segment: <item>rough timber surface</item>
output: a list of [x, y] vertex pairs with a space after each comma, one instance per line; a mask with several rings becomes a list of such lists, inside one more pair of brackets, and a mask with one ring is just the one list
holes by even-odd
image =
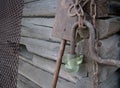
[[[43, 88], [50, 88], [50, 86], [52, 78], [52, 74], [44, 70], [34, 66], [32, 64], [26, 63], [22, 60], [20, 60], [19, 65], [19, 73], [26, 77], [27, 78], [33, 81], [34, 83], [38, 84]], [[65, 80], [61, 78], [59, 78], [59, 80], [57, 88], [65, 88], [63, 87], [68, 88], [75, 88], [75, 84], [70, 82], [70, 81]], [[47, 82], [47, 86], [46, 84]]]
[[38, 17], [36, 18], [23, 18], [22, 21], [22, 30], [21, 28], [22, 32], [21, 30], [21, 36], [26, 37], [38, 39], [49, 41], [57, 42], [61, 42], [59, 41], [61, 40], [54, 37], [51, 36], [52, 31], [54, 22], [54, 18], [47, 18], [43, 17], [45, 18]]
[[[57, 5], [58, 0], [25, 0], [25, 4], [23, 14], [23, 16], [31, 16], [35, 17], [36, 16], [45, 16], [43, 17], [47, 16], [48, 17], [55, 16]], [[97, 16], [100, 17], [108, 17], [108, 15], [119, 15], [120, 17], [120, 1], [118, 0], [96, 0], [97, 6]], [[86, 10], [89, 14], [89, 10], [88, 7], [89, 9], [89, 4], [85, 7], [85, 12]], [[68, 0], [64, 0], [66, 1]]]
[[25, 0], [25, 4], [23, 12], [23, 16], [55, 16], [57, 1], [58, 0]]
[[[24, 8], [22, 23], [21, 41], [20, 50], [20, 55], [19, 67], [18, 84], [18, 88], [50, 88], [50, 84], [52, 79], [53, 71], [54, 73], [55, 62], [57, 58], [57, 53], [59, 49], [60, 41], [60, 39], [55, 38], [51, 36], [52, 31], [54, 22], [54, 17], [56, 13], [57, 1], [59, 0], [24, 0], [25, 5]], [[120, 30], [120, 26], [119, 24], [120, 20], [117, 18], [105, 18], [103, 19], [98, 19], [97, 22], [97, 26], [99, 33], [102, 45], [101, 45], [99, 50], [101, 53], [99, 54], [103, 57], [108, 58], [110, 57], [119, 58], [118, 53], [119, 49], [118, 44], [119, 46], [118, 39], [119, 37], [115, 35], [118, 34]], [[91, 68], [92, 64], [90, 63], [90, 59], [86, 61], [87, 56], [84, 60], [85, 64], [80, 65], [80, 70], [79, 72], [74, 74], [70, 74], [64, 71], [64, 64], [62, 64], [62, 66], [58, 82], [58, 87], [56, 88], [93, 88], [91, 83], [92, 83], [91, 79], [89, 77], [92, 73]], [[102, 82], [100, 86], [104, 87], [105, 86], [108, 79], [111, 75], [109, 74], [113, 74], [116, 69], [117, 68], [103, 67], [100, 68], [101, 73], [100, 78], [100, 82]], [[84, 36], [83, 34], [83, 39], [78, 43], [77, 52], [78, 53], [80, 54], [86, 52], [85, 55], [89, 54], [88, 53], [88, 43], [86, 38], [90, 37], [86, 33]], [[119, 0], [108, 0], [113, 2], [109, 5], [114, 9], [111, 9], [111, 11], [116, 12], [120, 12], [118, 7], [119, 7]], [[106, 4], [99, 4], [101, 10], [97, 10], [101, 13], [101, 12], [105, 12], [106, 8]], [[67, 44], [65, 53], [69, 53], [69, 44], [68, 46]], [[97, 0], [95, 1], [99, 1], [102, 3], [107, 1], [105, 0]], [[103, 14], [103, 15], [107, 17], [107, 14]], [[105, 5], [105, 9], [103, 9], [104, 7]], [[108, 13], [109, 9], [107, 12]], [[85, 40], [84, 38], [85, 35]]]

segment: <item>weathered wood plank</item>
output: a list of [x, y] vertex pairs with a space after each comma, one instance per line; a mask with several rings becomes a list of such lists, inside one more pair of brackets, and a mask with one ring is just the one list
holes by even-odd
[[28, 60], [32, 61], [33, 57], [33, 53], [28, 52], [28, 51], [25, 45], [20, 44], [19, 49], [19, 56], [21, 56], [27, 59]]
[[25, 5], [27, 3], [38, 1], [40, 0], [24, 0]]
[[52, 29], [54, 22], [54, 18], [23, 18], [22, 21], [22, 27], [21, 36], [32, 38], [40, 39], [42, 40], [53, 41], [58, 42], [61, 40], [54, 37], [51, 36], [52, 34], [53, 27]]
[[53, 27], [54, 19], [55, 18], [42, 18], [38, 17], [40, 18], [24, 18], [22, 19], [22, 23], [20, 23], [24, 26], [31, 27], [36, 26], [40, 26], [52, 28]]
[[[26, 3], [24, 7], [23, 16], [55, 16], [56, 11], [57, 3], [58, 0], [25, 0], [25, 4]], [[113, 1], [115, 0], [106, 0], [100, 1], [102, 0], [96, 0], [97, 4], [97, 13], [98, 17], [108, 17], [108, 15], [120, 15], [120, 8], [119, 10], [120, 5], [120, 1], [118, 0]], [[85, 7], [85, 11], [88, 13], [90, 12], [88, 8], [90, 7], [89, 4]]]
[[54, 16], [56, 11], [57, 0], [33, 0], [35, 1], [31, 0], [25, 0], [25, 2], [32, 2], [30, 3], [26, 3], [24, 7], [23, 14], [23, 16]]
[[[98, 35], [99, 39], [103, 39], [113, 35], [119, 32], [120, 30], [120, 24], [119, 26], [120, 22], [120, 17], [115, 17], [117, 18], [102, 19], [97, 19], [96, 24], [96, 29], [99, 35], [99, 37]], [[89, 33], [88, 29], [84, 29], [86, 30], [80, 30], [79, 34], [80, 32], [80, 38], [87, 39], [85, 38], [89, 38]], [[62, 32], [59, 31], [61, 30], [57, 31], [53, 32], [54, 34], [54, 36], [56, 36], [60, 38], [61, 38]], [[71, 33], [67, 34], [67, 30], [66, 33], [67, 36], [63, 37], [69, 39], [71, 38], [71, 34], [69, 34]], [[78, 39], [79, 41], [82, 39]], [[57, 28], [55, 29], [57, 30]]]
[[120, 69], [116, 71], [109, 76], [106, 80], [101, 83], [100, 83], [99, 87], [102, 88], [120, 88], [119, 83], [120, 83], [119, 79], [120, 81], [120, 75], [119, 77], [120, 73]]
[[[38, 84], [43, 88], [50, 88], [52, 77], [53, 77], [51, 73], [49, 73], [44, 70], [37, 68], [32, 65], [28, 63], [24, 63], [21, 59], [20, 61], [19, 64], [20, 62], [19, 67], [19, 73], [26, 77], [27, 78]], [[59, 77], [58, 82], [57, 88], [75, 88], [75, 84], [70, 82], [71, 81], [68, 81], [60, 78]]]
[[94, 88], [92, 85], [91, 81], [89, 77], [85, 77], [87, 78], [81, 78], [76, 84], [77, 87], [75, 88]]
[[[22, 37], [21, 38], [21, 42], [20, 43], [26, 46], [28, 51], [41, 56], [47, 58], [54, 60], [56, 60], [60, 45], [59, 43], [55, 43], [41, 40], [28, 38]], [[69, 51], [69, 46], [66, 46], [65, 54], [66, 53], [70, 52]]]
[[[52, 60], [45, 58], [39, 56], [29, 52], [27, 50], [25, 47], [20, 46], [21, 50], [20, 51], [22, 52], [20, 52], [22, 56], [20, 56], [20, 59], [24, 60], [26, 62], [33, 64], [34, 66], [38, 66], [38, 67], [47, 71], [51, 73], [53, 73], [55, 68], [56, 62]], [[86, 77], [87, 75], [87, 70], [85, 69], [85, 65], [87, 64], [83, 64], [81, 65], [80, 66], [80, 71], [78, 73], [80, 74], [77, 74], [71, 75], [65, 71], [64, 72], [65, 68], [64, 70], [64, 65], [62, 65], [60, 73], [60, 77], [61, 77], [72, 82], [76, 82], [76, 79], [78, 79], [82, 77]]]
[[[43, 69], [48, 72], [53, 74], [54, 72], [56, 63], [55, 62], [45, 58], [37, 56], [38, 55], [34, 55], [33, 58], [33, 59], [34, 60], [30, 61], [25, 58], [20, 56], [20, 58], [23, 62], [24, 60], [24, 63], [28, 63], [33, 65], [35, 67], [39, 67], [37, 68]], [[62, 64], [61, 70], [59, 76], [63, 79], [67, 80], [71, 82], [76, 83], [77, 79], [80, 79], [76, 77], [78, 77], [78, 75], [73, 75], [75, 76], [68, 74], [70, 73], [65, 72], [64, 65]], [[80, 75], [80, 77], [81, 77], [81, 76]]]
[[97, 20], [96, 24], [97, 24], [96, 28], [97, 26], [97, 30], [99, 33], [99, 37], [100, 39], [108, 37], [114, 34], [115, 34], [120, 31], [120, 17], [116, 18], [118, 17], [114, 18], [112, 18], [104, 20]]
[[19, 73], [18, 73], [17, 86], [17, 88], [43, 88], [41, 87], [39, 86], [41, 85], [37, 84], [31, 80], [27, 78], [23, 75]]
[[[22, 36], [32, 38], [45, 40], [50, 41], [60, 42], [60, 39], [58, 39], [54, 37], [52, 37], [52, 33], [53, 27], [52, 29], [54, 22], [54, 18], [23, 18], [22, 21], [22, 30], [21, 34]], [[118, 16], [117, 18], [103, 19], [105, 20], [100, 19], [102, 20], [97, 20], [97, 29], [99, 33], [99, 37], [100, 39], [105, 38], [116, 33], [120, 31], [120, 19]], [[84, 32], [82, 33], [81, 31], [81, 37], [85, 38], [88, 37], [88, 32]]]

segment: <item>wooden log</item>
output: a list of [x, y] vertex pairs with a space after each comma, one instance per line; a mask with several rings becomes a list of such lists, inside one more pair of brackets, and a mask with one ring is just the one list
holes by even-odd
[[101, 39], [106, 38], [119, 32], [120, 30], [120, 18], [119, 17], [117, 18], [118, 17], [104, 20], [97, 20], [96, 24], [97, 24], [96, 28], [97, 26], [97, 30], [99, 34], [99, 38]]
[[[52, 78], [52, 74], [48, 72], [46, 72], [46, 71], [36, 67], [31, 64], [27, 63], [23, 62], [25, 61], [20, 60], [19, 65], [19, 74], [21, 74], [27, 78], [28, 79], [39, 85], [43, 88], [50, 88]], [[68, 88], [75, 88], [75, 83], [73, 83], [69, 81], [65, 80], [61, 78], [60, 77], [58, 83], [57, 88], [65, 88], [63, 87]]]
[[34, 2], [39, 0], [24, 0], [25, 5], [27, 3], [29, 3]]
[[39, 18], [23, 18], [22, 21], [22, 25], [25, 26], [31, 27], [35, 25], [36, 26], [40, 26], [52, 28], [53, 26], [54, 18], [43, 18], [37, 17]]
[[57, 0], [33, 0], [35, 1], [31, 0], [24, 0], [27, 2], [24, 7], [23, 14], [23, 16], [54, 16], [56, 11]]
[[22, 30], [21, 28], [22, 32], [21, 30], [21, 36], [32, 38], [44, 40], [58, 42], [60, 42], [60, 40], [56, 38], [51, 36], [52, 34], [51, 35], [52, 31], [53, 24], [54, 22], [53, 23], [54, 19], [55, 18], [23, 18], [22, 21]]
[[[41, 69], [44, 69], [45, 71], [53, 74], [55, 69], [55, 64], [57, 64], [53, 61], [46, 58], [41, 57], [36, 55], [35, 56], [34, 54], [33, 59], [34, 60], [30, 61], [25, 58], [20, 56], [19, 59], [20, 57], [20, 61], [21, 59], [24, 63], [28, 63], [31, 64], [35, 67], [37, 67]], [[74, 75], [74, 76], [71, 75], [65, 71], [64, 70], [64, 65], [62, 64], [60, 73], [59, 77], [61, 77], [61, 78], [69, 81], [73, 83], [76, 83], [78, 75]], [[79, 76], [81, 77], [80, 74]]]
[[[32, 53], [36, 54], [43, 57], [48, 58], [52, 60], [56, 60], [57, 59], [57, 55], [59, 50], [60, 44], [58, 43], [50, 42], [42, 40], [34, 39], [29, 38], [21, 37], [21, 42], [20, 43], [26, 46], [28, 51]], [[65, 54], [69, 52], [69, 46], [66, 46]]]
[[42, 88], [40, 85], [34, 82], [25, 76], [19, 73], [18, 73], [17, 86], [17, 88]]
[[[25, 0], [25, 4], [23, 14], [23, 16], [55, 16], [56, 11], [57, 3], [58, 0], [42, 0], [44, 1], [38, 0]], [[97, 6], [97, 16], [100, 17], [107, 17], [111, 15], [120, 15], [120, 1], [118, 0], [96, 0]], [[90, 10], [90, 5], [88, 5], [90, 4], [86, 5], [85, 10], [87, 13], [90, 13], [89, 8]]]
[[76, 88], [93, 88], [91, 81], [89, 77], [85, 77], [87, 78], [81, 78], [76, 84]]

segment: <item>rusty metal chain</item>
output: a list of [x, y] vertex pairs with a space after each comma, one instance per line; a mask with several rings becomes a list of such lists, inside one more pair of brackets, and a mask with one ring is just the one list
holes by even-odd
[[[80, 0], [78, 3], [78, 0], [76, 0], [76, 3], [72, 4], [68, 10], [68, 14], [71, 16], [77, 16], [78, 18], [78, 22], [77, 22], [73, 25], [73, 29], [75, 29], [71, 32], [75, 33], [76, 29], [77, 28], [81, 28], [79, 29], [86, 27], [83, 25], [86, 25], [88, 27], [89, 31], [90, 38], [89, 39], [89, 48], [90, 56], [93, 61], [93, 73], [94, 71], [93, 78], [94, 88], [98, 88], [98, 72], [99, 72], [98, 68], [98, 64], [100, 64], [112, 66], [120, 67], [120, 62], [119, 60], [115, 60], [107, 59], [108, 60], [102, 59], [102, 58], [98, 56], [98, 52], [97, 54], [96, 51], [95, 47], [99, 39], [98, 40], [98, 33], [96, 29], [95, 31], [96, 27], [96, 4], [95, 0], [90, 0], [90, 15], [92, 19], [91, 23], [89, 23], [89, 22], [85, 20], [85, 15], [83, 9], [84, 4], [81, 5]], [[74, 9], [75, 13], [71, 14], [71, 10]], [[97, 36], [95, 36], [95, 32], [96, 30], [96, 34]]]
[[[83, 7], [87, 4], [89, 0], [75, 0], [75, 2], [69, 7], [68, 11], [68, 15], [72, 17], [77, 16], [78, 18], [78, 22], [76, 22], [73, 26], [79, 25], [77, 26], [80, 28], [84, 28], [85, 14], [83, 10]], [[72, 13], [71, 14], [72, 9], [76, 12]]]
[[[90, 15], [92, 19], [91, 21], [95, 30], [96, 26], [96, 5], [95, 0], [74, 0], [76, 1], [69, 7], [68, 12], [69, 16], [73, 17], [76, 16], [78, 17], [78, 21], [74, 24], [72, 30], [73, 28], [72, 33], [73, 34], [72, 37], [71, 42], [75, 41], [74, 40], [73, 38], [75, 38], [75, 33], [77, 33], [76, 30], [77, 32], [77, 28], [83, 29], [84, 27], [85, 29], [84, 23], [86, 19], [85, 18], [85, 14], [83, 8], [86, 4], [90, 1]], [[94, 88], [98, 88], [98, 63], [95, 61], [93, 61], [93, 73], [94, 71], [93, 76], [94, 80], [93, 78]], [[73, 8], [75, 12], [73, 13], [71, 13], [71, 12]], [[74, 44], [74, 45], [71, 45], [74, 47], [75, 45], [74, 43], [71, 43], [73, 44]], [[71, 53], [72, 52], [75, 50], [72, 49]], [[97, 40], [98, 38], [98, 33], [97, 35]]]
[[95, 0], [91, 0], [90, 5], [90, 14], [92, 18], [92, 23], [95, 28], [96, 22], [96, 5]]
[[[95, 66], [97, 67], [95, 69], [98, 74], [98, 65], [96, 63], [103, 64], [103, 65], [107, 65], [111, 66], [120, 67], [120, 61], [119, 60], [107, 59], [108, 60], [103, 59], [100, 57], [98, 55], [95, 48], [96, 47], [96, 43], [98, 42], [99, 38], [98, 31], [96, 30], [96, 36], [97, 34], [96, 38], [95, 38], [95, 34], [94, 37], [89, 39], [89, 46], [90, 50], [89, 48], [91, 55], [91, 57], [94, 57], [92, 58], [95, 62], [96, 60]], [[91, 0], [90, 7], [90, 11], [92, 19], [92, 23], [91, 27], [89, 23], [89, 28], [91, 28], [93, 29], [91, 30], [96, 29], [96, 15], [97, 15], [96, 12], [96, 8], [97, 8], [95, 0]], [[91, 31], [90, 35], [92, 36], [93, 33]], [[95, 39], [97, 40], [95, 43]]]
[[[66, 16], [67, 18], [66, 13], [66, 9], [68, 9], [68, 14], [70, 17], [74, 17], [75, 15], [75, 19], [73, 21], [74, 22], [76, 18], [78, 18], [77, 22], [74, 23], [72, 27], [72, 37], [71, 41], [73, 45], [70, 46], [74, 47], [74, 49], [71, 49], [72, 54], [74, 54], [75, 49], [74, 36], [75, 36], [74, 34], [76, 33], [77, 29], [81, 29], [85, 27], [87, 27], [88, 30], [89, 28], [89, 37], [90, 35], [89, 39], [88, 44], [89, 42], [89, 57], [91, 57], [92, 61], [94, 61], [95, 62], [93, 66], [93, 71], [95, 72], [93, 76], [94, 76], [93, 79], [95, 76], [94, 83], [94, 88], [98, 88], [98, 63], [100, 64], [114, 66], [120, 67], [120, 61], [118, 60], [119, 61], [113, 60], [109, 60], [103, 59], [97, 55], [99, 54], [96, 53], [95, 44], [95, 39], [96, 41], [95, 34], [96, 36], [95, 31], [96, 15], [96, 7], [95, 0], [73, 0], [73, 2], [70, 6], [69, 8], [61, 8], [63, 9], [57, 10], [61, 13], [60, 14], [64, 14], [62, 13], [65, 12], [65, 14], [62, 16], [65, 16], [64, 19]], [[52, 87], [50, 88], [56, 88], [57, 81], [59, 74], [61, 64], [62, 60], [63, 52], [65, 48], [66, 38], [62, 38], [64, 37], [60, 38], [62, 39], [61, 46], [57, 60], [56, 70], [55, 71], [52, 83]], [[86, 21], [85, 14], [83, 8], [89, 1], [91, 1], [90, 4], [90, 9], [92, 20], [92, 22], [90, 22]], [[71, 21], [73, 20], [68, 20], [64, 22], [66, 22]], [[61, 15], [59, 16], [57, 17], [63, 17], [61, 16], [63, 15]], [[60, 20], [58, 23], [59, 23], [62, 21]], [[65, 11], [61, 12], [63, 11], [61, 10], [65, 10]], [[67, 24], [63, 25], [66, 26], [66, 25]], [[71, 32], [70, 30], [69, 34]], [[71, 39], [66, 39], [69, 40]], [[71, 25], [70, 26], [71, 28]], [[64, 31], [65, 33], [65, 30]]]
[[[90, 5], [90, 14], [92, 18], [92, 23], [95, 30], [96, 28], [96, 5], [95, 0], [91, 0]], [[94, 88], [98, 88], [98, 78], [99, 80], [98, 75], [99, 71], [98, 70], [98, 63], [95, 61], [93, 61], [93, 73], [94, 71], [93, 76], [93, 82], [94, 86], [93, 84]], [[97, 41], [96, 44], [98, 41], [98, 32], [96, 30], [97, 36], [96, 35], [97, 39], [96, 37]]]
[[[78, 17], [78, 21], [74, 23], [72, 27], [72, 31], [71, 44], [71, 51], [70, 49], [71, 54], [74, 54], [75, 52], [75, 38], [76, 38], [79, 31], [79, 29], [87, 28], [84, 26], [85, 16], [85, 14], [83, 8], [87, 3], [89, 0], [75, 0], [75, 2], [69, 7], [68, 11], [68, 15], [72, 17], [77, 16]], [[74, 10], [74, 13], [72, 13], [72, 10]]]

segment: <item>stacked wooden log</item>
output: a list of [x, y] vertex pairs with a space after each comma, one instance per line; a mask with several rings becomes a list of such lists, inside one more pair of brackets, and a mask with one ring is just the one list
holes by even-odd
[[[19, 69], [18, 82], [18, 88], [50, 88], [50, 86], [55, 66], [55, 63], [60, 44], [60, 39], [54, 38], [51, 35], [53, 27], [54, 22], [54, 18], [56, 10], [57, 0], [25, 0], [25, 4], [23, 13], [21, 38], [20, 53]], [[97, 20], [97, 27], [99, 34], [100, 41], [99, 52], [100, 56], [106, 59], [108, 58], [119, 59], [119, 52], [120, 50], [119, 45], [120, 35], [119, 37], [120, 25], [120, 18], [118, 17], [111, 17], [113, 18], [101, 19]], [[62, 64], [62, 68], [60, 72], [60, 76], [58, 82], [57, 88], [76, 88], [76, 86], [83, 88], [90, 88], [91, 82], [89, 75], [92, 74], [91, 71], [91, 63], [89, 58], [88, 49], [88, 40], [87, 33], [81, 35], [83, 35], [83, 37], [78, 44], [77, 49], [77, 53], [81, 53], [86, 55], [85, 63], [80, 66], [80, 70], [78, 73], [72, 74], [67, 73], [64, 69], [64, 64]], [[106, 81], [118, 68], [115, 68], [100, 66], [100, 75], [100, 83], [102, 83]], [[115, 15], [119, 15], [119, 4], [120, 0], [113, 0], [112, 2], [111, 0], [109, 5], [112, 11], [109, 11], [112, 13], [106, 13], [110, 16], [111, 14], [115, 16]], [[69, 53], [69, 45], [67, 45], [66, 48], [65, 53]], [[105, 17], [109, 17], [107, 16], [105, 15]], [[92, 85], [91, 88], [93, 88]], [[102, 0], [97, 0], [100, 1]], [[115, 88], [117, 87], [112, 87]]]
[[[53, 27], [55, 13], [57, 2], [57, 0], [25, 0], [24, 13], [23, 11], [22, 28], [21, 37], [20, 54], [19, 69], [18, 82], [18, 88], [50, 88], [51, 83], [53, 74], [55, 68], [55, 64], [58, 51], [59, 50], [60, 40], [52, 37], [51, 35]], [[71, 75], [64, 70], [64, 65], [62, 65], [62, 69], [61, 70], [57, 88], [75, 88], [75, 84], [78, 78], [77, 79], [77, 75]], [[83, 76], [84, 75], [87, 75], [87, 73], [84, 73], [86, 71], [83, 71]], [[66, 52], [69, 51], [68, 46], [66, 48]]]

